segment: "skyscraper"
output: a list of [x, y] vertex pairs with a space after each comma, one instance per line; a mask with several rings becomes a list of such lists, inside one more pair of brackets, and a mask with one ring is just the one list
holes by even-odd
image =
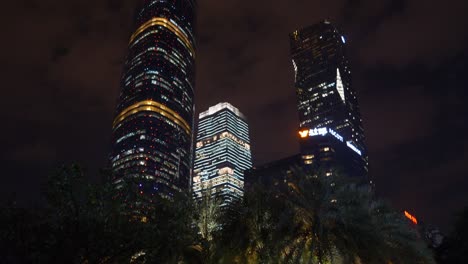
[[243, 196], [244, 184], [244, 171], [252, 167], [249, 135], [248, 126], [245, 116], [236, 108], [228, 103], [220, 103], [199, 114], [199, 121], [195, 157], [193, 188], [195, 198], [201, 198], [204, 194], [209, 193], [214, 197], [220, 197], [222, 207], [235, 199]]
[[[322, 128], [328, 132], [330, 128], [351, 149], [360, 155], [361, 165], [367, 173], [368, 164], [367, 150], [364, 140], [364, 132], [356, 95], [351, 83], [351, 71], [346, 52], [346, 40], [331, 23], [326, 21], [303, 29], [297, 30], [290, 34], [291, 55], [295, 73], [295, 84], [298, 101], [300, 132], [311, 131], [310, 135], [313, 136], [315, 129]], [[303, 144], [301, 139], [301, 152], [311, 144]]]
[[196, 0], [142, 0], [135, 18], [135, 29], [129, 40], [128, 52], [121, 80], [121, 90], [115, 118], [113, 122], [112, 147], [110, 161], [115, 177], [114, 181], [118, 186], [124, 176], [139, 180], [139, 193], [154, 195], [171, 196], [175, 191], [188, 190], [190, 185], [193, 147], [192, 145], [193, 131], [194, 97], [195, 43], [194, 31]]

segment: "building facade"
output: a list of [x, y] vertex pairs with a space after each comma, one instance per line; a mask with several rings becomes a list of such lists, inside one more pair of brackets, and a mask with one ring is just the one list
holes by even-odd
[[[361, 165], [367, 176], [368, 166], [367, 148], [365, 144], [364, 131], [362, 125], [362, 121], [355, 91], [352, 86], [350, 65], [346, 53], [346, 40], [331, 23], [325, 21], [318, 24], [292, 32], [290, 38], [291, 55], [294, 69], [300, 126], [300, 132], [322, 128], [326, 130], [331, 129], [342, 137], [347, 146], [359, 153]], [[310, 144], [301, 137], [301, 150], [305, 150]]]
[[245, 116], [236, 108], [228, 103], [220, 103], [211, 107], [207, 111], [200, 113], [198, 127], [195, 155], [193, 186], [193, 191], [195, 199], [200, 199], [204, 195], [209, 195], [220, 198], [222, 207], [243, 196], [244, 188], [244, 171], [252, 167], [252, 163], [248, 125]]
[[363, 153], [350, 142], [343, 139], [345, 138], [331, 128], [323, 127], [323, 128], [307, 129], [300, 131], [300, 151], [303, 162], [305, 166], [315, 167], [325, 171], [328, 176], [335, 172], [345, 175], [352, 178], [356, 181], [364, 184], [368, 183], [367, 177], [362, 177], [367, 175], [367, 167], [364, 166], [362, 157]]
[[330, 22], [324, 21], [315, 25], [294, 31], [289, 35], [292, 61], [294, 69], [299, 120], [298, 139], [300, 150], [298, 154], [260, 166], [251, 169], [246, 172], [246, 180], [247, 186], [257, 183], [278, 188], [285, 188], [290, 180], [289, 176], [294, 168], [312, 172], [322, 172], [327, 176], [331, 176], [334, 172], [354, 178], [357, 183], [374, 185], [368, 178], [368, 160], [363, 127], [356, 95], [351, 83], [351, 71], [346, 53], [346, 40]]
[[195, 0], [175, 0], [171, 1], [155, 0], [142, 0], [135, 16], [135, 28], [128, 45], [128, 52], [121, 79], [121, 90], [113, 126], [110, 159], [111, 166], [114, 173], [114, 181], [118, 187], [125, 177], [135, 179], [139, 182], [139, 193], [144, 194], [170, 196], [179, 191], [188, 190], [190, 186], [193, 148], [195, 65], [195, 15], [196, 5]]
[[352, 145], [344, 141], [343, 137], [333, 130], [329, 128], [320, 128], [318, 129], [307, 129], [300, 132], [300, 153], [298, 154], [255, 167], [246, 171], [245, 176], [245, 184], [247, 189], [257, 184], [278, 189], [288, 189], [288, 183], [292, 181], [290, 176], [293, 171], [297, 169], [301, 170], [307, 173], [313, 173], [317, 175], [332, 176], [346, 176], [347, 178], [360, 185], [369, 185], [368, 177], [361, 177], [367, 174], [366, 168], [362, 166], [362, 160], [360, 151]]
[[301, 154], [297, 154], [292, 156], [287, 157], [257, 166], [255, 166], [245, 172], [245, 190], [251, 190], [257, 183], [268, 188], [283, 189], [287, 189], [289, 180], [289, 175], [294, 168], [307, 168]]

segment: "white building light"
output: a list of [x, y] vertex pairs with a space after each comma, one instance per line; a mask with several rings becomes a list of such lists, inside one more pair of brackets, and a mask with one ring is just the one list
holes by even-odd
[[346, 142], [347, 146], [360, 155], [362, 155], [361, 151], [350, 142], [352, 141], [348, 141]]

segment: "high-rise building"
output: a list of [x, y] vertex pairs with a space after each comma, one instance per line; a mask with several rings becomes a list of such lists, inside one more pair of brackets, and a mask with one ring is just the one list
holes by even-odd
[[248, 126], [245, 116], [236, 108], [228, 103], [220, 103], [199, 114], [199, 121], [196, 146], [193, 185], [194, 198], [198, 199], [205, 195], [209, 195], [221, 199], [221, 208], [234, 200], [243, 196], [244, 188], [244, 171], [252, 167], [249, 133]]
[[[305, 133], [312, 131], [310, 135], [314, 136], [315, 129], [322, 128], [323, 131], [332, 131], [341, 137], [343, 142], [360, 156], [360, 165], [367, 176], [368, 165], [367, 150], [365, 143], [361, 117], [356, 95], [351, 83], [351, 71], [346, 52], [346, 40], [331, 23], [325, 21], [318, 24], [292, 32], [290, 36], [291, 55], [295, 73], [295, 84], [297, 96], [300, 126], [299, 131]], [[301, 134], [301, 151], [306, 153], [311, 145], [304, 139], [306, 134]]]
[[352, 180], [356, 183], [365, 185], [372, 184], [365, 175], [367, 175], [367, 169], [363, 164], [361, 153], [358, 149], [344, 141], [343, 137], [330, 128], [321, 128], [317, 129], [307, 129], [300, 132], [300, 153], [295, 155], [291, 156], [252, 168], [245, 172], [245, 185], [247, 189], [250, 188], [256, 184], [260, 184], [275, 189], [288, 188], [288, 184], [294, 179], [290, 177], [292, 172], [298, 169], [308, 173], [317, 173], [316, 175], [322, 174], [326, 176], [345, 176]]
[[193, 155], [193, 135], [195, 68], [195, 38], [194, 33], [196, 0], [142, 0], [135, 17], [135, 28], [128, 45], [128, 52], [121, 79], [121, 90], [115, 118], [113, 122], [112, 147], [110, 161], [115, 176], [114, 181], [118, 186], [124, 177], [133, 178], [140, 182], [138, 194], [170, 196], [180, 190], [189, 190]]
[[333, 170], [339, 173], [353, 178], [357, 181], [363, 183], [367, 183], [367, 177], [365, 177], [368, 173], [362, 157], [363, 153], [352, 144], [344, 140], [344, 137], [339, 134], [331, 128], [321, 127], [323, 128], [308, 129], [302, 130], [299, 134], [301, 155], [305, 166], [310, 165], [313, 167], [318, 167], [326, 171], [330, 176]]

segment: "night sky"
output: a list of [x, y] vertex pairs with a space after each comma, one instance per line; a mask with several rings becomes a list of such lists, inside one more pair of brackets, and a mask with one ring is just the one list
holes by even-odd
[[[468, 204], [468, 140], [467, 107], [468, 21], [468, 0], [431, 1], [427, 0], [306, 0], [199, 0], [196, 106], [198, 113], [221, 101], [231, 102], [248, 117], [254, 161], [256, 165], [298, 153], [297, 132], [298, 123], [292, 65], [289, 55], [288, 32], [328, 19], [338, 26], [346, 37], [352, 69], [354, 87], [357, 91], [368, 145], [371, 170], [379, 195], [391, 201], [395, 208], [410, 210], [422, 221], [440, 226], [447, 232], [453, 213]], [[0, 189], [2, 201], [15, 197], [24, 204], [37, 203], [42, 186], [49, 173], [58, 165], [78, 162], [87, 168], [91, 179], [96, 179], [100, 168], [105, 166], [110, 143], [111, 126], [119, 90], [119, 81], [129, 37], [132, 30], [133, 0], [11, 0], [2, 2], [1, 26], [3, 32], [0, 61], [1, 73], [0, 120], [1, 167], [2, 181]]]

